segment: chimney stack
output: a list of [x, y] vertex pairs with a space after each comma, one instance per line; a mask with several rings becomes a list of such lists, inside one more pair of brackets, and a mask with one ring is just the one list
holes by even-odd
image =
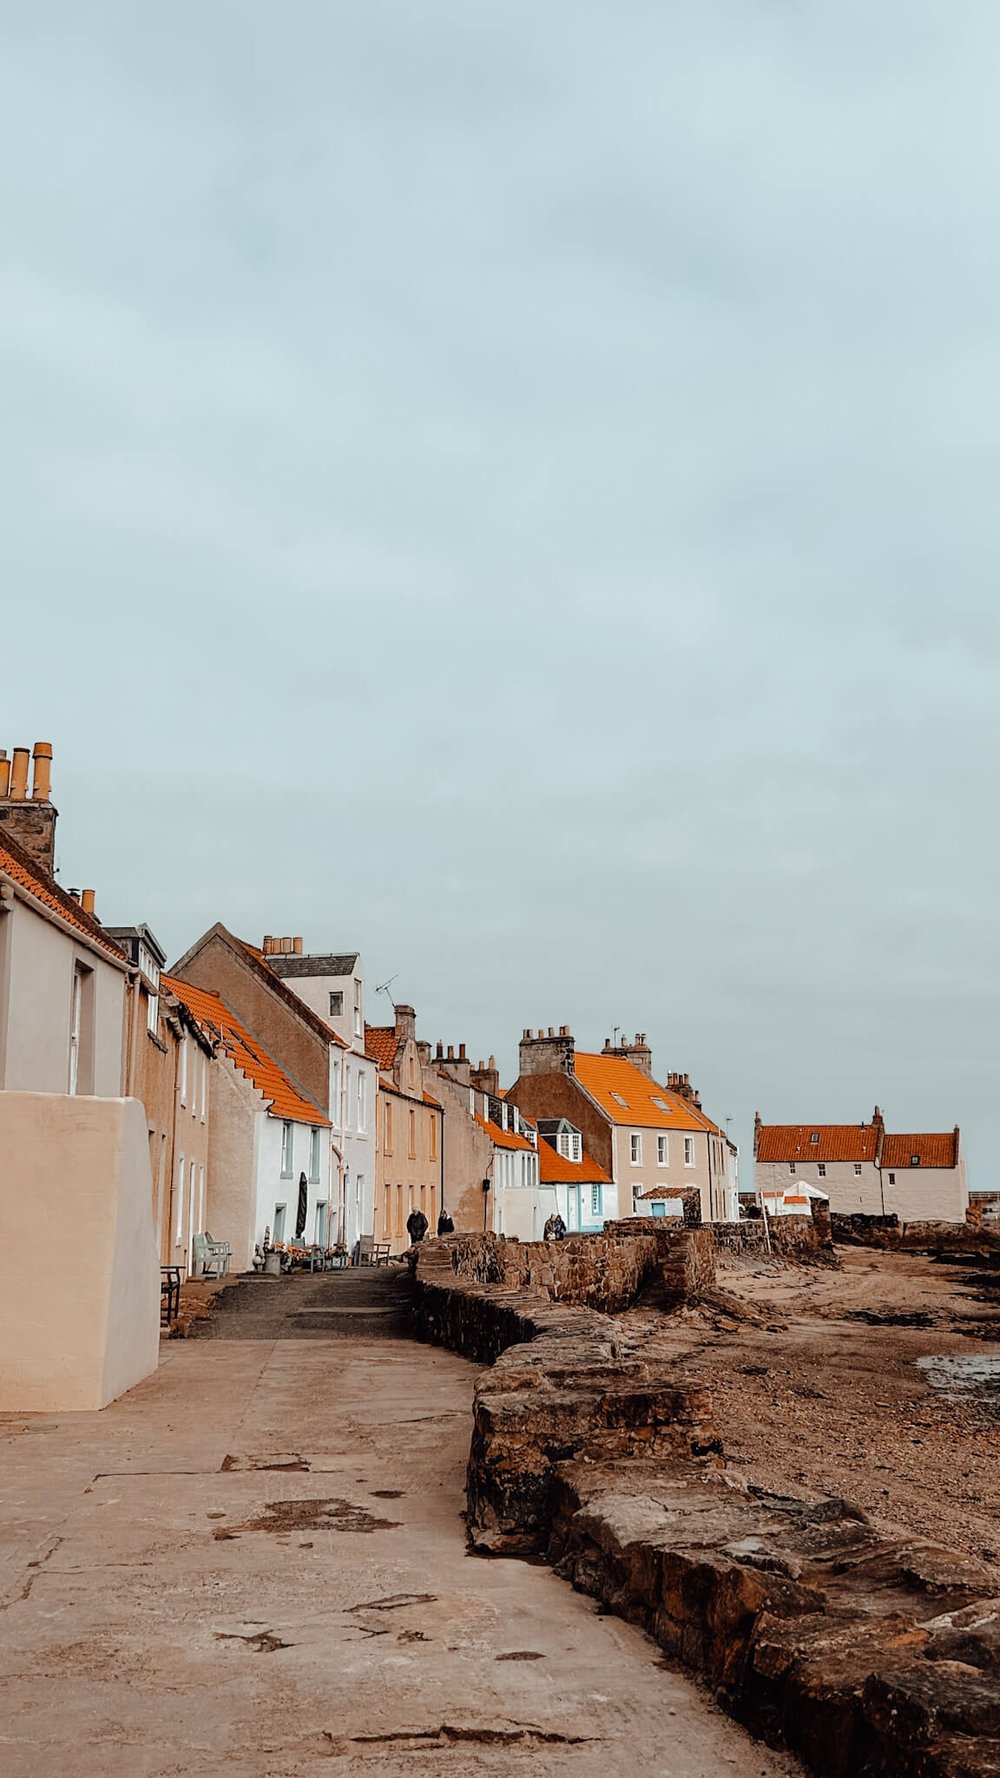
[[52, 747], [50, 743], [36, 742], [34, 749], [34, 775], [30, 800], [28, 794], [28, 778], [31, 753], [27, 747], [14, 747], [10, 761], [5, 751], [0, 754], [0, 838], [7, 836], [27, 854], [46, 876], [53, 878], [54, 872], [56, 811], [50, 800]]
[[415, 1010], [412, 1006], [400, 1003], [395, 1006], [395, 1032], [398, 1040], [403, 1041], [410, 1039], [415, 1039]]
[[550, 1026], [547, 1030], [540, 1026], [537, 1037], [533, 1036], [531, 1028], [526, 1029], [519, 1047], [519, 1071], [521, 1076], [561, 1073], [571, 1074], [575, 1073], [575, 1042], [568, 1026], [560, 1026], [558, 1036]]

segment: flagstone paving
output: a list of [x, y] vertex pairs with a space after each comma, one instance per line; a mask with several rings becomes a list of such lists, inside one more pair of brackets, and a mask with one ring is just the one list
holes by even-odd
[[100, 1414], [0, 1417], [0, 1768], [5, 1778], [163, 1778], [217, 1773], [228, 1778], [333, 1778], [340, 1774], [571, 1774], [573, 1778], [715, 1778], [724, 1771], [774, 1778], [798, 1768], [750, 1740], [636, 1631], [596, 1609], [543, 1567], [468, 1555], [461, 1516], [475, 1366], [401, 1337], [401, 1272], [253, 1281], [234, 1293], [205, 1338], [165, 1343], [159, 1373]]

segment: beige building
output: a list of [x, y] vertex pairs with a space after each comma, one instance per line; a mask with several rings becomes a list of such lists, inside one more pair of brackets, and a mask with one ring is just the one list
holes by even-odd
[[411, 1211], [418, 1208], [427, 1218], [431, 1234], [435, 1233], [438, 1216], [444, 1202], [444, 1115], [440, 1101], [429, 1089], [425, 1076], [432, 1073], [426, 1061], [427, 1046], [416, 1042], [414, 1008], [398, 1004], [393, 1027], [365, 1026], [365, 1051], [377, 1067], [374, 1237], [379, 1243], [388, 1242], [393, 1253], [402, 1251], [410, 1244], [405, 1224]]
[[651, 1053], [642, 1033], [633, 1043], [614, 1046], [607, 1039], [602, 1052], [579, 1052], [568, 1026], [525, 1032], [520, 1045], [520, 1074], [507, 1096], [540, 1125], [561, 1119], [580, 1136], [581, 1147], [610, 1181], [581, 1202], [581, 1228], [601, 1227], [604, 1221], [643, 1212], [643, 1201], [669, 1203], [663, 1189], [699, 1189], [703, 1220], [729, 1220], [735, 1209], [735, 1149], [718, 1126], [702, 1111], [699, 1098], [685, 1075], [670, 1074], [664, 1087], [653, 1078]]
[[755, 1187], [759, 1194], [780, 1195], [793, 1183], [821, 1190], [829, 1200], [831, 1212], [881, 1216], [895, 1214], [902, 1221], [964, 1221], [969, 1199], [965, 1160], [958, 1126], [947, 1132], [895, 1134], [886, 1131], [882, 1113], [877, 1105], [871, 1121], [852, 1125], [772, 1126], [755, 1119], [754, 1158]]

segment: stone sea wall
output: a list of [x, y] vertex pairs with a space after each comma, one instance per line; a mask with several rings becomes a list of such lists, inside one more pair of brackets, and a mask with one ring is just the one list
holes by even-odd
[[[722, 1473], [721, 1440], [707, 1391], [686, 1385], [675, 1364], [656, 1358], [645, 1331], [552, 1293], [567, 1284], [576, 1295], [608, 1294], [651, 1263], [650, 1240], [661, 1271], [672, 1259], [666, 1235], [623, 1234], [619, 1226], [593, 1247], [593, 1281], [586, 1280], [588, 1246], [548, 1262], [487, 1236], [428, 1243], [414, 1258], [414, 1315], [421, 1335], [491, 1366], [477, 1381], [468, 1477], [468, 1525], [471, 1544], [484, 1553], [543, 1557], [576, 1587], [648, 1632], [665, 1651], [708, 1682], [726, 1708], [766, 1738], [792, 1748], [819, 1778], [1000, 1778], [1000, 1577], [995, 1567], [912, 1538], [885, 1538], [857, 1510], [838, 1498], [811, 1504], [746, 1488]], [[695, 1283], [706, 1249], [699, 1244], [682, 1262]], [[631, 1261], [619, 1249], [622, 1242], [636, 1245]], [[530, 1290], [509, 1280], [531, 1276]]]

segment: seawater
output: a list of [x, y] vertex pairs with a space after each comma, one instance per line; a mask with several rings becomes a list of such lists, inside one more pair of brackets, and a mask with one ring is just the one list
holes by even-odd
[[992, 1350], [968, 1355], [939, 1355], [922, 1357], [917, 1362], [931, 1386], [949, 1395], [966, 1400], [973, 1399], [984, 1402], [1000, 1410], [1000, 1351]]

